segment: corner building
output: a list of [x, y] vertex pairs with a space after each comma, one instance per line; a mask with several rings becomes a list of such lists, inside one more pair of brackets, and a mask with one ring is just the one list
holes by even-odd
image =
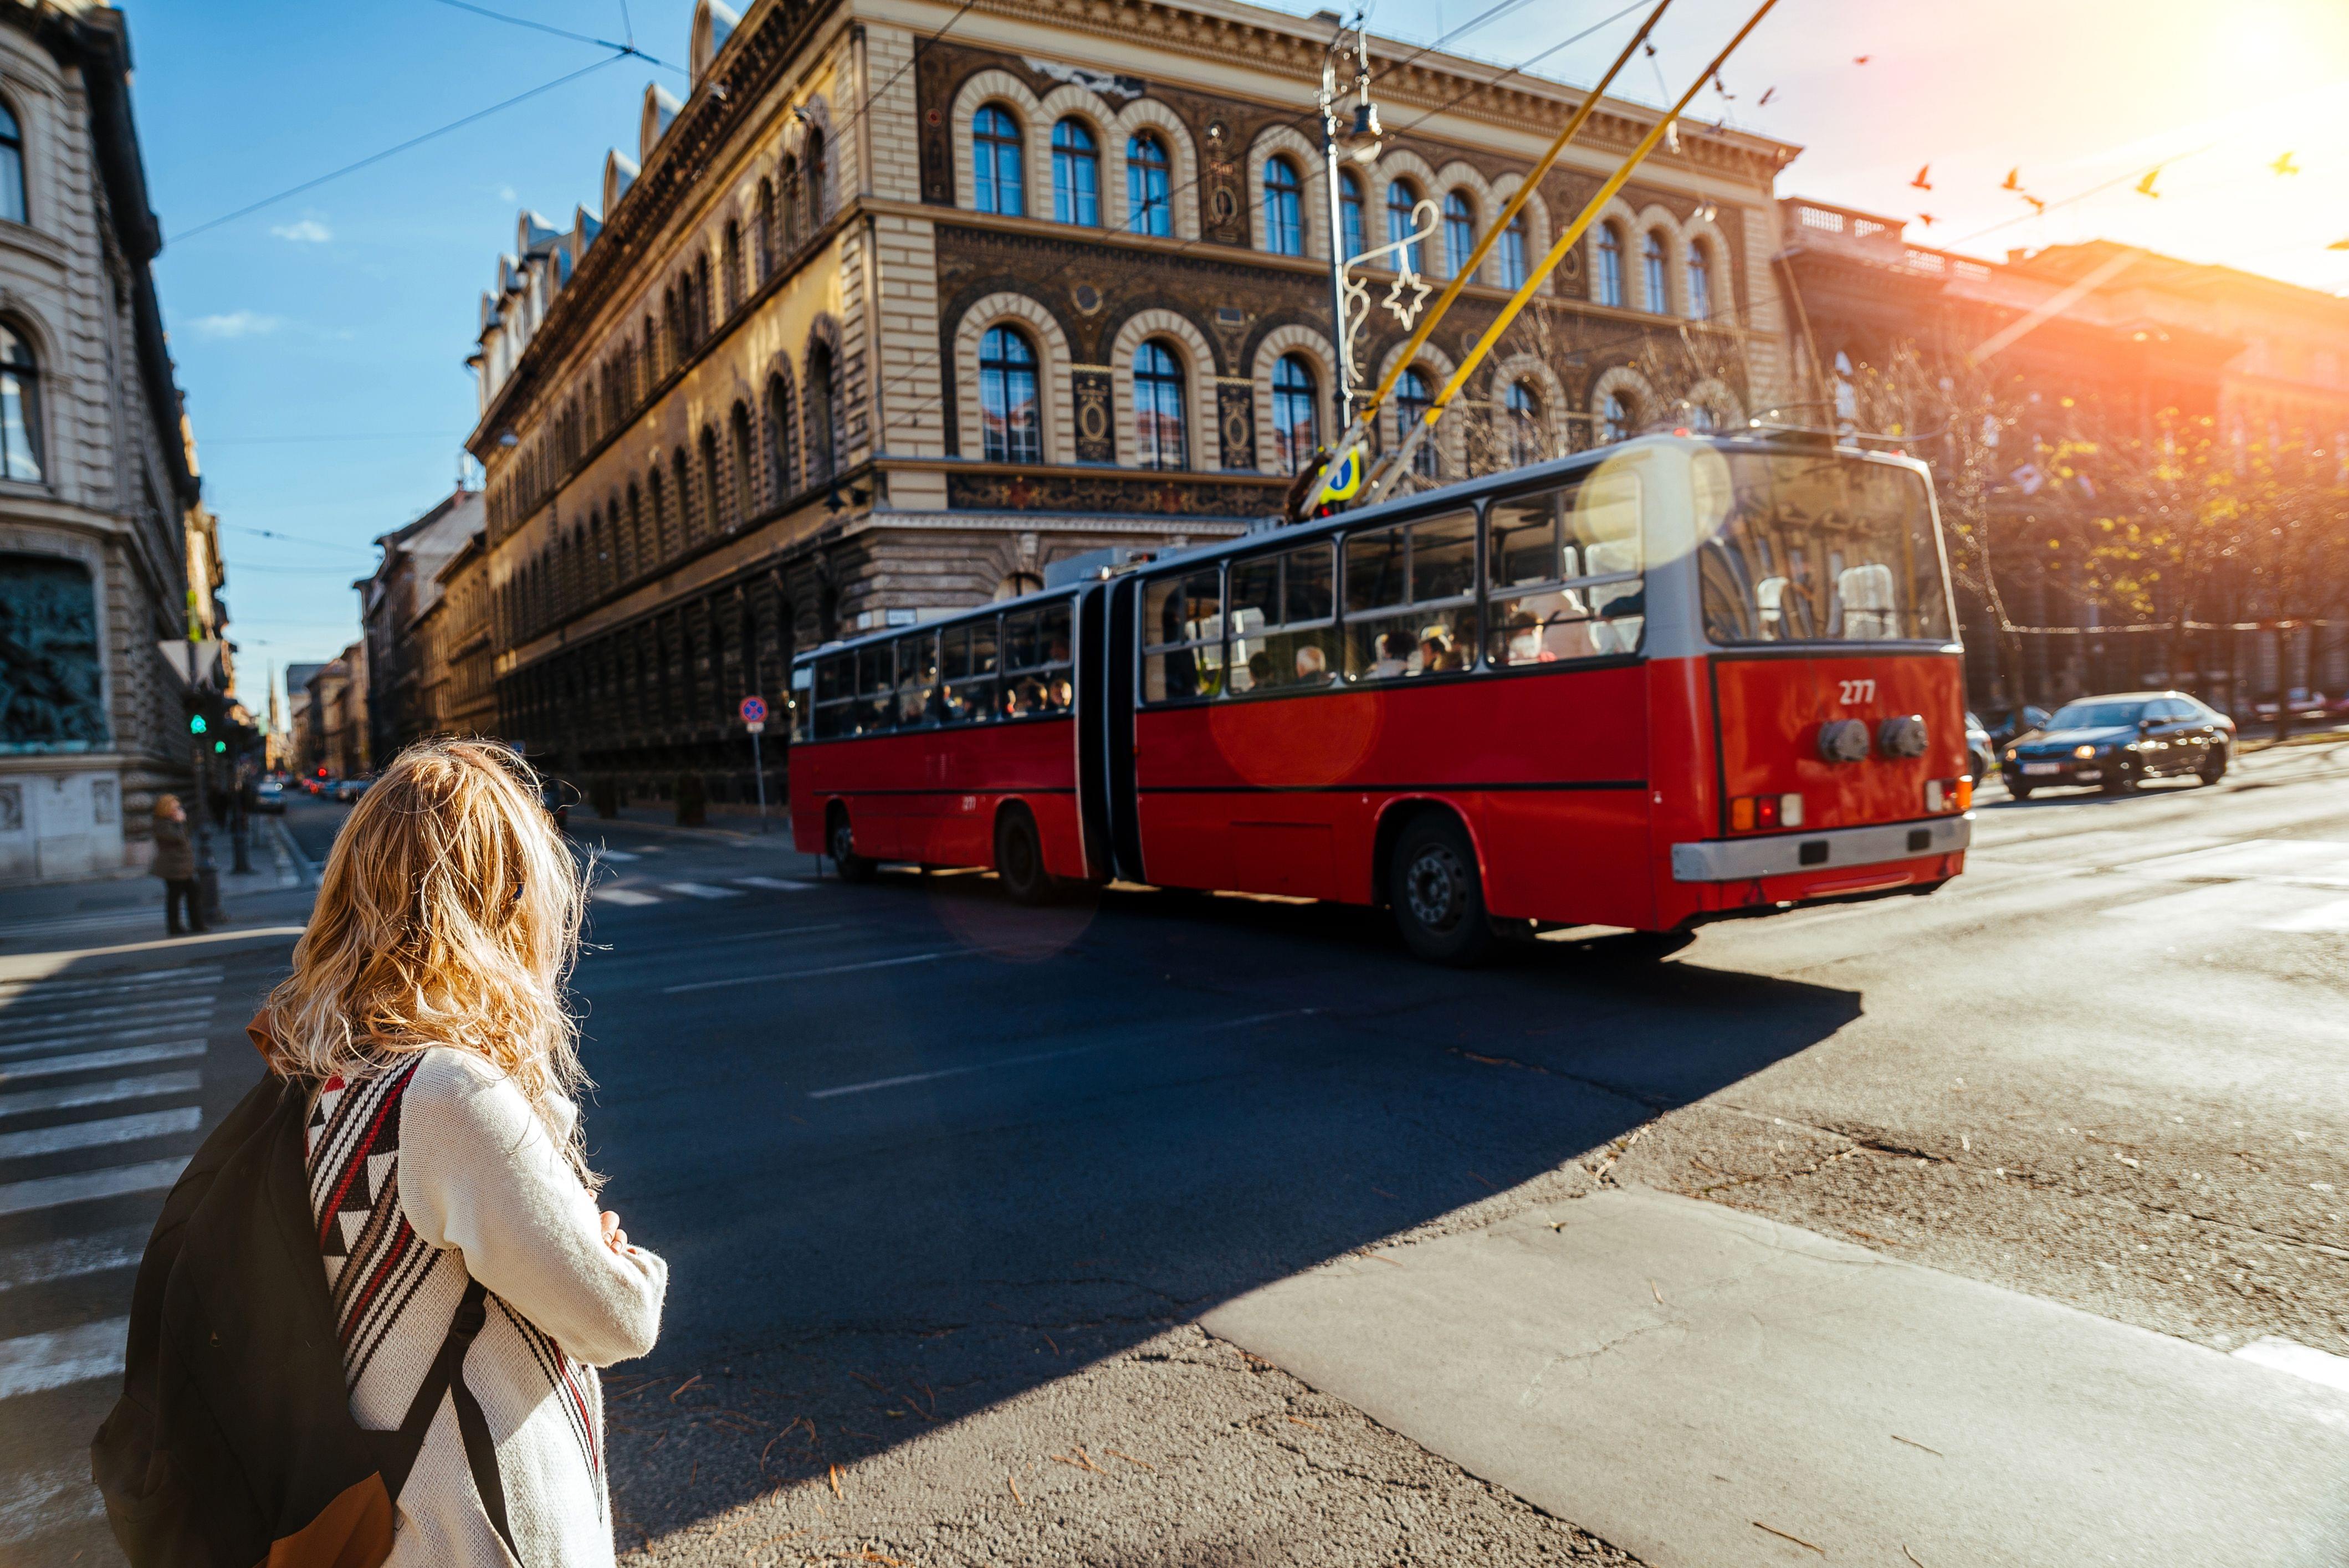
[[[733, 712], [744, 694], [782, 696], [794, 649], [1040, 587], [1055, 564], [1110, 547], [1153, 552], [1238, 533], [1277, 513], [1295, 467], [1334, 433], [1325, 181], [1314, 100], [1333, 23], [1215, 0], [979, 0], [965, 9], [930, 0], [762, 0], [740, 17], [705, 0], [693, 21], [688, 96], [647, 88], [634, 150], [607, 154], [599, 201], [561, 224], [525, 211], [480, 309], [481, 420], [468, 445], [487, 469], [486, 574], [494, 608], [499, 727], [540, 762], [644, 801], [698, 771], [719, 805], [750, 798], [750, 755]], [[1773, 181], [1795, 148], [1686, 121], [1561, 266], [1422, 463], [1433, 483], [1673, 424], [1732, 423], [1787, 396]], [[1407, 236], [1422, 200], [1442, 214], [1418, 244], [1420, 271], [1440, 288], [1580, 99], [1577, 90], [1480, 62], [1374, 41], [1375, 92], [1390, 131], [1375, 166], [1349, 168], [1341, 198], [1350, 252]], [[1401, 385], [1400, 398], [1431, 395], [1575, 212], [1654, 122], [1654, 110], [1609, 101], [1546, 181]], [[1365, 376], [1384, 372], [1407, 338], [1373, 261], [1371, 316], [1357, 343]]]

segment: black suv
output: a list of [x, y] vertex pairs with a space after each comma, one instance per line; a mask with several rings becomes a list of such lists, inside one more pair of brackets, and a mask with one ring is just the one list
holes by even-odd
[[2039, 728], [2018, 737], [2002, 751], [2002, 774], [2013, 797], [2022, 800], [2042, 787], [2095, 785], [2111, 793], [2131, 790], [2147, 778], [2192, 775], [2213, 785], [2225, 774], [2235, 738], [2234, 722], [2189, 695], [2174, 691], [2129, 693], [2083, 698], [2064, 705]]

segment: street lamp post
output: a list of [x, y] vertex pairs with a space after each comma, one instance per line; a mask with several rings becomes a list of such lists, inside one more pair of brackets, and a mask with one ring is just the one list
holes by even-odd
[[1370, 100], [1366, 36], [1358, 15], [1354, 28], [1355, 70], [1351, 86], [1351, 110], [1341, 110], [1337, 65], [1346, 50], [1342, 38], [1333, 40], [1325, 60], [1323, 80], [1319, 97], [1325, 169], [1325, 221], [1328, 226], [1332, 329], [1330, 336], [1336, 359], [1333, 395], [1334, 429], [1344, 431], [1352, 424], [1354, 388], [1357, 379], [1348, 314], [1346, 270], [1351, 261], [1345, 232], [1340, 163], [1376, 156], [1381, 131], [1375, 105]]

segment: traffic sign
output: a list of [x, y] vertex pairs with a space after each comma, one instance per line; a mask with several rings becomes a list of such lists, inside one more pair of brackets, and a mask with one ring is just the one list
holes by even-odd
[[745, 724], [762, 726], [768, 716], [767, 706], [761, 697], [755, 696], [743, 697], [739, 707], [739, 716]]
[[749, 733], [754, 736], [761, 734], [765, 727], [764, 720], [750, 720], [746, 723], [746, 727]]

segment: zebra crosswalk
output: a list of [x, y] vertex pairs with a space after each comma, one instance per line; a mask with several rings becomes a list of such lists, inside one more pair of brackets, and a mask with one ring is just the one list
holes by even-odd
[[744, 896], [742, 890], [790, 892], [809, 891], [818, 884], [809, 881], [753, 875], [728, 878], [723, 884], [715, 882], [678, 881], [647, 885], [614, 883], [596, 887], [590, 893], [591, 901], [618, 907], [637, 907], [663, 903], [672, 900], [719, 901]]
[[[217, 964], [130, 974], [0, 981], [0, 1431], [30, 1435], [38, 1424], [66, 1420], [95, 1428], [123, 1367], [131, 1272], [142, 1255], [152, 1214], [199, 1142], [210, 1022], [224, 980]], [[102, 1511], [80, 1455], [59, 1466], [54, 1455], [88, 1437], [77, 1430], [74, 1443], [0, 1441], [0, 1541], [27, 1543], [61, 1530], [93, 1528]]]

